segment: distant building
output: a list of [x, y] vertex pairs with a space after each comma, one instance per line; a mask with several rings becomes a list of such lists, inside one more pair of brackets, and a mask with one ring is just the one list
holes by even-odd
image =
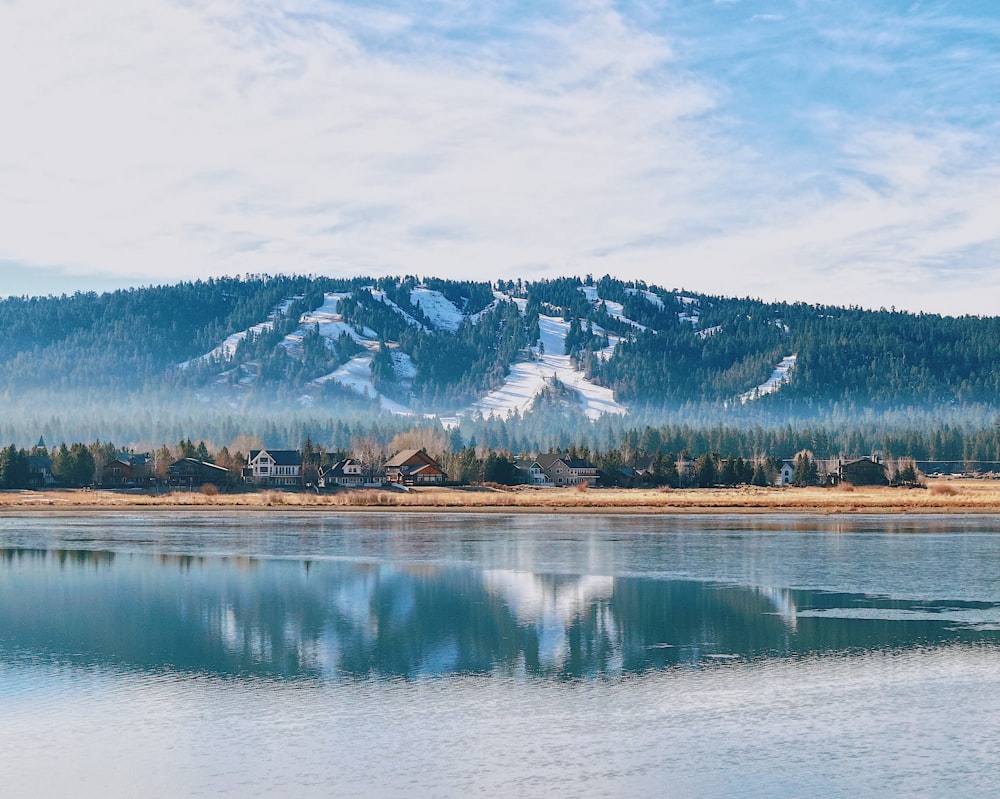
[[49, 487], [55, 485], [56, 481], [52, 472], [52, 461], [49, 457], [41, 455], [28, 455], [29, 480], [30, 485], [37, 488]]
[[857, 486], [876, 485], [889, 485], [886, 467], [877, 456], [873, 456], [845, 462], [840, 465], [839, 474], [840, 482]]
[[249, 482], [262, 486], [287, 487], [294, 487], [300, 485], [302, 480], [302, 462], [301, 453], [295, 450], [251, 450], [248, 456], [247, 467], [243, 470], [244, 478]]
[[175, 487], [185, 487], [191, 489], [200, 488], [208, 483], [220, 487], [227, 485], [229, 478], [228, 470], [215, 464], [188, 457], [176, 461], [168, 466], [167, 473], [168, 485]]
[[385, 463], [384, 472], [386, 482], [407, 485], [428, 485], [443, 484], [447, 479], [447, 475], [439, 464], [423, 450], [406, 450], [399, 453]]
[[[594, 487], [599, 482], [600, 474], [596, 466], [585, 460], [554, 453], [540, 454], [530, 463], [541, 469], [545, 477], [544, 485], [553, 485], [557, 487], [573, 486], [583, 483]], [[534, 476], [529, 467], [528, 474]]]
[[552, 484], [544, 470], [537, 460], [521, 458], [514, 461], [514, 464], [517, 471], [519, 481], [523, 484], [539, 486], [552, 485]]
[[150, 457], [145, 454], [136, 454], [122, 453], [114, 459], [106, 463], [101, 471], [101, 485], [106, 488], [114, 488], [135, 487], [147, 485], [151, 478], [149, 467]]
[[696, 460], [687, 456], [682, 455], [677, 458], [675, 465], [678, 477], [678, 485], [681, 487], [690, 487], [695, 485], [696, 479]]
[[361, 462], [353, 458], [348, 458], [339, 461], [320, 473], [317, 484], [321, 488], [331, 488], [336, 486], [349, 487], [358, 487], [364, 484], [364, 470]]

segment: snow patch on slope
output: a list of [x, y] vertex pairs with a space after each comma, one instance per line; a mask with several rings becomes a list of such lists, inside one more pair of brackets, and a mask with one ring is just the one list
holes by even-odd
[[576, 368], [569, 356], [563, 354], [569, 324], [559, 318], [539, 315], [540, 346], [537, 360], [513, 364], [503, 386], [489, 393], [472, 406], [471, 410], [487, 416], [507, 417], [515, 410], [522, 414], [529, 409], [534, 399], [553, 378], [578, 392], [585, 415], [592, 420], [606, 413], [627, 414], [626, 408], [615, 401], [612, 390], [595, 384], [586, 378], [582, 371]]
[[597, 288], [593, 286], [581, 285], [578, 288], [592, 305], [597, 306], [603, 303], [607, 312], [610, 317], [622, 322], [628, 324], [638, 330], [643, 331], [647, 330], [647, 327], [625, 316], [622, 303], [602, 299], [598, 294]]
[[404, 317], [408, 324], [426, 331], [427, 327], [420, 322], [387, 297], [384, 291], [369, 286], [368, 290], [374, 299], [383, 303], [399, 314]]
[[380, 394], [375, 389], [372, 378], [371, 367], [373, 353], [369, 352], [354, 357], [333, 372], [316, 379], [311, 384], [319, 386], [332, 381], [348, 388], [364, 396], [378, 399], [382, 409], [397, 415], [412, 415], [412, 411], [407, 407]]
[[340, 301], [351, 295], [347, 293], [331, 293], [324, 294], [324, 303], [320, 308], [303, 314], [300, 318], [300, 326], [293, 332], [287, 335], [280, 345], [291, 354], [301, 358], [303, 347], [303, 338], [318, 324], [320, 336], [325, 339], [328, 347], [333, 348], [337, 340], [343, 332], [360, 344], [367, 345], [377, 340], [377, 333], [365, 327], [360, 333], [350, 324], [345, 322], [338, 309]]
[[624, 315], [624, 309], [622, 304], [617, 302], [606, 300], [602, 300], [609, 316], [630, 325], [638, 330], [645, 331], [649, 328], [635, 321], [630, 319]]
[[626, 288], [625, 292], [634, 296], [643, 296], [647, 301], [661, 309], [665, 308], [662, 298], [658, 295], [650, 291], [633, 288]]
[[209, 352], [188, 361], [178, 364], [179, 368], [185, 369], [193, 363], [209, 361], [215, 359], [227, 361], [234, 355], [240, 343], [250, 336], [256, 336], [273, 329], [276, 319], [286, 314], [293, 303], [304, 298], [301, 294], [287, 299], [278, 305], [270, 312], [266, 321], [254, 325], [247, 329], [230, 335], [220, 344]]
[[784, 358], [776, 367], [769, 379], [762, 384], [740, 395], [738, 400], [743, 404], [758, 399], [763, 396], [777, 392], [780, 388], [791, 380], [791, 372], [798, 356], [794, 354]]
[[419, 308], [435, 328], [456, 332], [464, 318], [463, 314], [454, 304], [438, 291], [428, 289], [424, 287], [416, 287], [410, 291], [410, 301], [413, 306]]

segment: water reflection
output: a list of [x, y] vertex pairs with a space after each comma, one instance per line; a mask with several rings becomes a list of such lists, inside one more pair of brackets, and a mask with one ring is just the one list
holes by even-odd
[[1000, 645], [1000, 605], [989, 602], [930, 602], [851, 594], [639, 576], [578, 575], [356, 560], [293, 561], [236, 557], [154, 555], [90, 550], [0, 548], [0, 659], [106, 665], [131, 670], [173, 670], [216, 675], [323, 679], [471, 674], [542, 675], [560, 678], [628, 674], [721, 662], [827, 653], [926, 648], [961, 643]]

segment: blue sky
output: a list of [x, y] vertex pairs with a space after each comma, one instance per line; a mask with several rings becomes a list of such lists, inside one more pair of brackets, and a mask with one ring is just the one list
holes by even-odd
[[951, 313], [1000, 314], [1000, 5], [996, 2], [853, 2], [722, 0], [695, 2], [322, 2], [318, 0], [92, 0], [6, 0], [0, 11], [0, 294], [54, 293], [243, 273], [412, 274], [481, 278], [602, 274], [721, 294]]

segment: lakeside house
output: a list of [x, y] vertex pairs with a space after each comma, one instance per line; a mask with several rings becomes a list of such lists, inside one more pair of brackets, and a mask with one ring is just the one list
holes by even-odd
[[840, 482], [858, 486], [881, 485], [888, 485], [889, 481], [886, 467], [879, 456], [874, 454], [867, 458], [861, 458], [845, 462], [840, 465], [838, 477]]
[[588, 486], [595, 486], [599, 482], [600, 474], [596, 466], [584, 459], [571, 457], [555, 453], [540, 454], [535, 459], [519, 459], [514, 462], [522, 477], [522, 482], [533, 485], [543, 485], [561, 487], [578, 485], [585, 482]]
[[410, 486], [415, 485], [440, 485], [447, 481], [447, 474], [438, 462], [424, 451], [415, 449], [401, 451], [384, 463], [384, 477], [386, 482]]
[[191, 489], [200, 488], [209, 484], [221, 488], [227, 485], [229, 481], [229, 470], [215, 464], [188, 456], [172, 463], [167, 468], [167, 484], [172, 487], [185, 487]]
[[553, 485], [545, 471], [537, 460], [526, 458], [515, 459], [514, 464], [518, 477], [520, 483], [529, 485], [540, 486], [549, 486]]
[[37, 488], [48, 488], [56, 485], [56, 481], [52, 471], [52, 459], [43, 455], [28, 455], [29, 482], [32, 487]]
[[247, 466], [243, 471], [244, 479], [259, 486], [293, 487], [301, 485], [302, 477], [302, 460], [301, 453], [296, 450], [251, 450], [248, 456]]
[[319, 488], [331, 488], [336, 486], [347, 487], [358, 487], [365, 484], [363, 464], [359, 460], [352, 458], [346, 458], [337, 462], [320, 473], [317, 484]]
[[143, 486], [152, 481], [149, 467], [150, 456], [146, 454], [138, 454], [122, 453], [112, 460], [106, 463], [101, 470], [101, 486], [105, 488], [117, 488]]

